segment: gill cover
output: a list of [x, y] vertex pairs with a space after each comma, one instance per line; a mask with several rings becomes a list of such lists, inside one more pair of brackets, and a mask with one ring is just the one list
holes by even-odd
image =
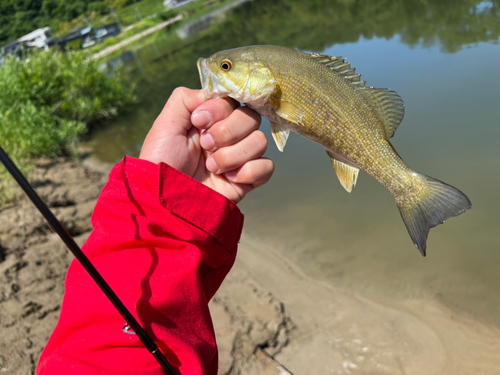
[[208, 99], [228, 96], [242, 103], [250, 104], [254, 107], [259, 107], [264, 105], [268, 101], [270, 96], [276, 90], [276, 82], [270, 70], [263, 61], [256, 58], [252, 50], [241, 51], [241, 49], [224, 51], [219, 52], [206, 59], [200, 58], [197, 63], [203, 91]]

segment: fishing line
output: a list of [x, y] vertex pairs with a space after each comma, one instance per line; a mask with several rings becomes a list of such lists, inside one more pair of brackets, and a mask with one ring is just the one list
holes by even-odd
[[158, 347], [125, 306], [93, 265], [61, 223], [57, 219], [49, 208], [45, 204], [0, 145], [0, 160], [8, 171], [27, 195], [44, 217], [53, 231], [57, 233], [67, 247], [73, 254], [81, 264], [121, 315], [160, 365], [165, 372], [169, 375], [178, 375]]

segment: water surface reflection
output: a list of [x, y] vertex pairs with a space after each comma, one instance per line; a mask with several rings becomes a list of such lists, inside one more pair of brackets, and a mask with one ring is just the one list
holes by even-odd
[[[380, 2], [350, 1], [253, 0], [228, 11], [193, 34], [184, 33], [182, 41], [174, 29], [159, 31], [154, 44], [137, 47], [135, 52], [144, 71], [133, 70], [131, 74], [137, 82], [140, 104], [131, 114], [92, 134], [90, 142], [99, 157], [106, 161], [117, 161], [125, 154], [138, 155], [144, 137], [172, 90], [178, 86], [199, 87], [195, 62], [199, 56], [205, 57], [218, 50], [253, 44], [274, 44], [347, 57], [369, 86], [392, 88], [400, 94], [406, 104], [406, 115], [392, 142], [406, 162], [416, 170], [452, 184], [465, 192], [473, 203], [473, 210], [431, 231], [428, 244], [428, 256], [425, 260], [412, 245], [390, 194], [370, 177], [362, 173], [352, 194], [348, 195], [339, 184], [327, 156], [319, 146], [292, 135], [282, 155], [271, 142], [267, 155], [275, 161], [277, 170], [268, 186], [251, 194], [241, 205], [246, 217], [246, 232], [272, 244], [310, 273], [329, 282], [357, 290], [371, 297], [401, 299], [420, 298], [438, 300], [455, 310], [486, 323], [500, 326], [500, 265], [499, 238], [496, 224], [500, 222], [498, 188], [500, 181], [500, 152], [498, 147], [500, 110], [499, 61], [500, 10], [498, 1], [386, 1]], [[263, 130], [269, 135], [268, 121], [263, 121]]]

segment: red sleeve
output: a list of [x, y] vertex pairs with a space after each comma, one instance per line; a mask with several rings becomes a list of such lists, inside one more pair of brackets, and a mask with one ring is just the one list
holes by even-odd
[[[218, 361], [215, 337], [207, 303], [217, 290], [233, 264], [243, 223], [243, 216], [235, 204], [223, 196], [166, 164], [159, 165], [126, 156], [111, 172], [109, 181], [101, 193], [92, 217], [93, 231], [83, 249], [91, 261], [181, 375], [217, 374]], [[123, 332], [124, 320], [77, 261], [73, 261], [68, 271], [65, 287], [66, 291], [58, 324], [45, 348], [38, 365], [37, 374], [107, 374], [135, 374], [148, 375], [164, 374], [156, 361], [135, 335]]]

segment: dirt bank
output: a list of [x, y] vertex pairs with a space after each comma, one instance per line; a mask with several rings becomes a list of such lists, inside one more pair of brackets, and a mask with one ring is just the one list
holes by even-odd
[[[0, 330], [0, 372], [8, 374], [33, 375], [42, 350], [57, 322], [64, 291], [64, 280], [67, 269], [73, 257], [50, 230], [34, 206], [24, 197], [16, 204], [0, 210]], [[286, 315], [283, 305], [244, 272], [235, 270], [226, 281], [223, 287], [211, 303], [220, 351], [220, 374], [258, 374], [269, 373], [276, 374], [278, 366], [266, 353], [276, 354], [288, 341], [288, 333], [292, 326]], [[64, 159], [43, 159], [38, 161], [32, 180], [33, 185], [42, 198], [53, 210], [56, 215], [81, 245], [91, 232], [90, 217], [101, 189], [105, 184], [110, 166], [103, 166], [88, 158], [79, 163]]]
[[[301, 374], [313, 375], [336, 374], [383, 375], [397, 374], [410, 375], [497, 375], [500, 368], [500, 331], [450, 310], [437, 301], [409, 299], [405, 300], [371, 300], [349, 290], [342, 289], [308, 275], [288, 258], [277, 243], [266, 243], [244, 232], [235, 266], [210, 304], [220, 352], [220, 375]], [[33, 374], [40, 354], [57, 322], [64, 289], [64, 278], [72, 256], [49, 229], [32, 204], [23, 199], [19, 203], [0, 210], [0, 372], [8, 374]], [[105, 184], [110, 166], [103, 166], [89, 158], [78, 164], [64, 159], [39, 161], [32, 182], [39, 193], [79, 242], [83, 243], [90, 233], [90, 216], [101, 188]]]

